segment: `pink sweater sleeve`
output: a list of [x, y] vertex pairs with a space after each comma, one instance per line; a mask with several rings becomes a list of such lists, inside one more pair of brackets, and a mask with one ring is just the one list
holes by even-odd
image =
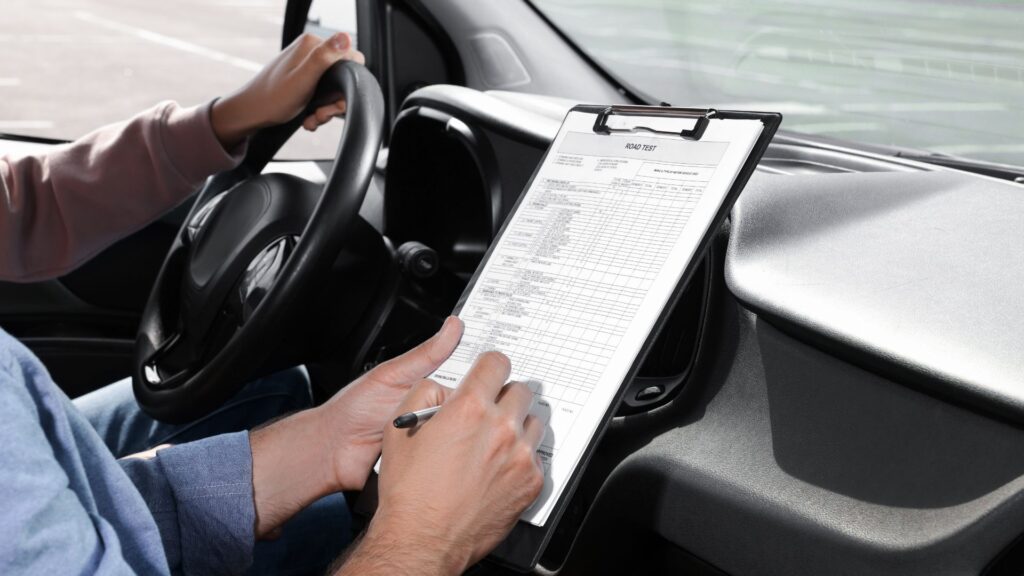
[[230, 155], [215, 137], [210, 121], [211, 103], [192, 108], [181, 108], [167, 101], [125, 122], [104, 127], [73, 143], [56, 147], [47, 153], [16, 158], [0, 158], [0, 279], [27, 282], [57, 277], [72, 270], [114, 242], [134, 232], [173, 208], [196, 190], [209, 175], [234, 167], [241, 160], [241, 149]]

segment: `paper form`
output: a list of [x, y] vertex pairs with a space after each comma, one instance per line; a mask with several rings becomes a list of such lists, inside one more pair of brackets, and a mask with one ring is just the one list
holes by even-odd
[[567, 118], [547, 158], [503, 232], [457, 313], [466, 325], [464, 335], [453, 355], [431, 377], [450, 387], [457, 386], [480, 352], [500, 350], [511, 359], [512, 379], [528, 383], [535, 394], [534, 413], [549, 423], [540, 452], [545, 468], [545, 488], [535, 504], [522, 515], [524, 521], [543, 526], [625, 378], [762, 130], [760, 120], [712, 120], [700, 141], [685, 140], [677, 136], [645, 133], [605, 135], [593, 133], [594, 114], [573, 111]]

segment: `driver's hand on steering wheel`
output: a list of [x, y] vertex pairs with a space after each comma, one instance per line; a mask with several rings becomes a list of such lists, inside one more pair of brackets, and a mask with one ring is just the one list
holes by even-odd
[[[338, 33], [325, 40], [309, 34], [300, 36], [272, 60], [253, 78], [238, 90], [216, 101], [211, 112], [212, 129], [226, 149], [232, 149], [260, 129], [286, 123], [302, 112], [312, 97], [319, 79], [332, 64], [341, 60], [350, 60], [363, 64], [365, 60], [364, 55], [353, 47], [351, 37], [345, 33]], [[334, 117], [345, 114], [346, 106], [344, 99], [320, 107], [303, 121], [303, 127], [311, 132]]]

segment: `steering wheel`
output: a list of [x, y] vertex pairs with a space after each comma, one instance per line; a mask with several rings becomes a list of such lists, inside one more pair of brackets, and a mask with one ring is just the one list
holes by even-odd
[[[260, 131], [250, 141], [246, 156], [238, 168], [212, 177], [202, 190], [173, 241], [145, 307], [135, 345], [132, 377], [135, 396], [144, 412], [162, 421], [177, 423], [193, 420], [217, 408], [251, 379], [281, 368], [282, 350], [295, 350], [303, 325], [296, 317], [317, 313], [304, 304], [321, 288], [342, 248], [349, 241], [373, 173], [383, 133], [384, 103], [379, 84], [364, 66], [351, 62], [338, 62], [324, 73], [308, 110], [289, 123]], [[302, 119], [319, 105], [338, 100], [343, 94], [348, 104], [345, 125], [333, 167], [323, 188], [299, 178], [280, 174], [260, 175], [261, 170], [300, 125]]]

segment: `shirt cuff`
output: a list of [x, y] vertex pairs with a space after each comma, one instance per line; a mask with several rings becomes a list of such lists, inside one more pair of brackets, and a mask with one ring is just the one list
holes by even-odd
[[238, 432], [171, 447], [158, 451], [156, 458], [169, 487], [176, 511], [182, 573], [188, 574], [243, 574], [252, 564], [255, 536], [255, 515], [252, 480], [252, 458], [248, 432]]
[[248, 140], [228, 152], [217, 138], [212, 126], [211, 115], [212, 108], [216, 100], [201, 105], [187, 108], [182, 108], [172, 103], [167, 104], [165, 120], [162, 126], [164, 131], [162, 140], [164, 144], [167, 157], [178, 172], [187, 182], [203, 181], [209, 175], [234, 168], [243, 160], [248, 146]]

